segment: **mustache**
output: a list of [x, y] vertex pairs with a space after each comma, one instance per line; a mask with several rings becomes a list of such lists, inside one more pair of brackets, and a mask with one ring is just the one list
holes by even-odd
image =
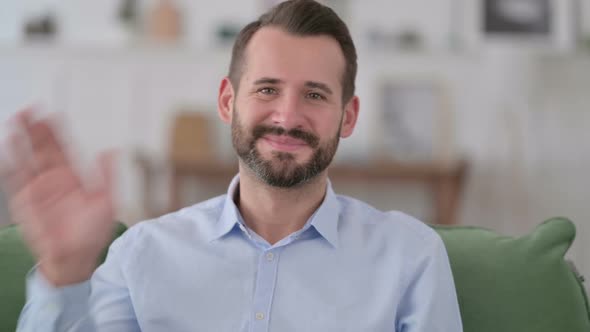
[[302, 140], [303, 141], [313, 148], [317, 148], [319, 144], [319, 138], [315, 135], [306, 131], [296, 128], [291, 129], [287, 130], [281, 127], [274, 127], [261, 125], [257, 125], [253, 130], [253, 141], [255, 141], [267, 134], [271, 134], [279, 136], [285, 135], [293, 138]]

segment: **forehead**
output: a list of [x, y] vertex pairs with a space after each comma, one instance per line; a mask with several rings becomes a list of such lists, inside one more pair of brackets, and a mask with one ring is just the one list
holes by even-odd
[[263, 27], [253, 35], [245, 51], [245, 65], [242, 80], [246, 83], [250, 83], [262, 77], [268, 77], [277, 78], [289, 83], [299, 83], [307, 81], [315, 81], [327, 84], [335, 91], [341, 91], [341, 83], [345, 68], [345, 58], [337, 41], [328, 35], [308, 36], [300, 36], [289, 33], [277, 27]]

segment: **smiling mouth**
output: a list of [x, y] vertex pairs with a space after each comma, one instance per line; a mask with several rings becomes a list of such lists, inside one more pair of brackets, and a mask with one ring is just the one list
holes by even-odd
[[293, 152], [306, 147], [309, 145], [305, 141], [287, 136], [266, 135], [261, 139], [273, 148], [273, 149], [288, 152]]

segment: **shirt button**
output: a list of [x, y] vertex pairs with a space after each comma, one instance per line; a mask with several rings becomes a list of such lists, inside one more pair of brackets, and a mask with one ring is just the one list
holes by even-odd
[[265, 316], [264, 317], [264, 313], [260, 312], [259, 312], [255, 314], [255, 318], [258, 320], [263, 320]]
[[267, 261], [269, 261], [269, 262], [273, 260], [274, 256], [275, 255], [271, 252], [268, 252], [266, 255]]

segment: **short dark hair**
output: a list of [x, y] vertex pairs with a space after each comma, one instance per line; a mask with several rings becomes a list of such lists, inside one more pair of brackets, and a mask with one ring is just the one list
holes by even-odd
[[312, 0], [290, 0], [277, 5], [253, 22], [245, 26], [238, 35], [233, 47], [228, 77], [237, 91], [244, 66], [244, 54], [248, 43], [254, 34], [264, 26], [273, 26], [281, 28], [289, 33], [302, 36], [326, 35], [334, 38], [339, 44], [345, 59], [345, 71], [341, 79], [343, 91], [343, 103], [348, 102], [355, 92], [355, 81], [357, 70], [357, 53], [349, 31], [346, 25], [332, 9]]

